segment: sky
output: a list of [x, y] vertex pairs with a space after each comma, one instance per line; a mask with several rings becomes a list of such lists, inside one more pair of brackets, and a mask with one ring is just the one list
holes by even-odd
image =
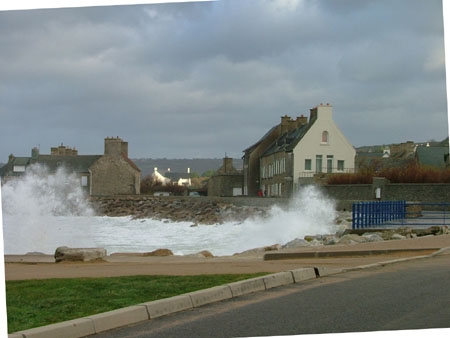
[[119, 137], [129, 142], [129, 158], [241, 158], [244, 150], [256, 142], [284, 116], [309, 116], [310, 109], [322, 103], [332, 104], [334, 121], [353, 146], [442, 140], [448, 136], [443, 17], [441, 0], [421, 0], [222, 0], [212, 2], [159, 3], [92, 7], [0, 11], [0, 162], [6, 163], [9, 155], [30, 156], [32, 147], [39, 147], [41, 154], [50, 154], [50, 148], [61, 144], [78, 149], [80, 155], [103, 154], [105, 137]]

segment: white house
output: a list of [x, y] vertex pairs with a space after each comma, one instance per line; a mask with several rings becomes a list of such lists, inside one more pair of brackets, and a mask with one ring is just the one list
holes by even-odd
[[260, 156], [260, 188], [267, 196], [289, 196], [298, 189], [301, 184], [311, 182], [311, 178], [318, 173], [336, 173], [353, 172], [356, 152], [354, 148], [334, 122], [332, 118], [332, 106], [328, 104], [311, 108], [309, 122], [303, 115], [294, 120], [287, 116], [283, 116], [279, 125], [280, 135]]
[[158, 168], [156, 166], [152, 175], [154, 181], [159, 182], [164, 186], [167, 184], [169, 184], [171, 181], [172, 180], [168, 178], [162, 175], [162, 174], [158, 172]]

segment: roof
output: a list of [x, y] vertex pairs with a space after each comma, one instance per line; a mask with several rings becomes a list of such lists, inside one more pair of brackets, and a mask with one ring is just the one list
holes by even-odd
[[273, 154], [281, 151], [284, 152], [289, 152], [293, 150], [298, 143], [304, 136], [313, 124], [315, 120], [307, 124], [301, 126], [293, 130], [292, 132], [286, 133], [282, 135], [274, 141], [262, 155], [265, 156]]
[[183, 179], [187, 179], [191, 178], [191, 174], [186, 172], [166, 172], [164, 175], [165, 177], [170, 179], [173, 181], [177, 181], [181, 178]]
[[279, 127], [279, 124], [277, 124], [277, 125], [273, 127], [265, 134], [255, 143], [251, 146], [243, 150], [243, 152], [251, 152], [263, 141], [278, 127]]
[[88, 172], [89, 168], [100, 158], [104, 155], [87, 155], [67, 156], [45, 155], [39, 155], [36, 159], [32, 159], [31, 164], [37, 163], [46, 165], [50, 171], [55, 171], [59, 167], [63, 166], [70, 170], [74, 172]]
[[445, 156], [449, 154], [449, 147], [433, 147], [419, 146], [416, 150], [416, 157], [421, 165], [431, 166], [440, 168], [444, 168], [446, 164], [445, 161]]

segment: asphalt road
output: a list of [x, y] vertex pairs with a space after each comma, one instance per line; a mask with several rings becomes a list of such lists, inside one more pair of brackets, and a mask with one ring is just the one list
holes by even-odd
[[350, 332], [421, 329], [434, 328], [450, 328], [450, 254], [435, 257], [335, 275], [244, 296], [145, 322], [140, 324], [95, 335], [95, 337], [225, 337], [248, 337]]

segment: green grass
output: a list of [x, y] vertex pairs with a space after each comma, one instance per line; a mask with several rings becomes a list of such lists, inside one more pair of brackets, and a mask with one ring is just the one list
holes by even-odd
[[263, 272], [258, 274], [208, 275], [194, 276], [140, 276], [101, 278], [56, 279], [38, 280], [6, 281], [6, 293], [8, 324], [8, 331], [13, 332], [78, 318], [108, 311], [141, 303], [165, 298], [228, 283], [263, 275]]

